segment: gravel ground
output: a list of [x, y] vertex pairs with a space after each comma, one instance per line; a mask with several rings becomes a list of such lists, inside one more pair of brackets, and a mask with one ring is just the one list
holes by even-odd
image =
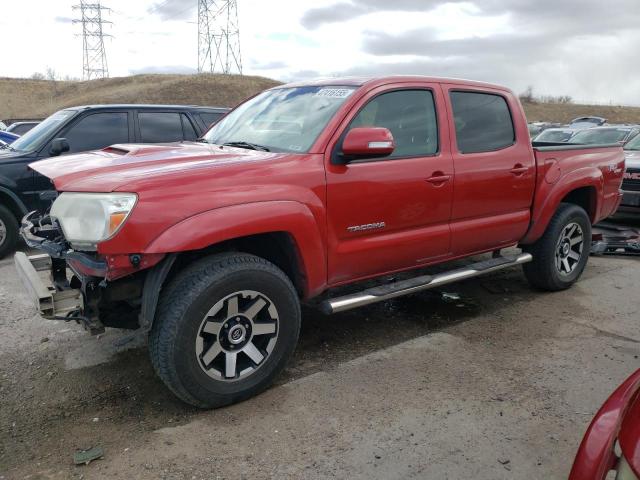
[[[580, 438], [595, 411], [613, 389], [640, 365], [640, 330], [637, 294], [640, 281], [640, 260], [628, 258], [592, 258], [581, 281], [569, 291], [551, 294], [530, 291], [519, 268], [450, 286], [445, 291], [459, 293], [460, 299], [443, 299], [439, 292], [424, 293], [330, 317], [305, 308], [300, 345], [292, 362], [273, 388], [253, 399], [231, 407], [202, 413], [177, 401], [153, 374], [143, 338], [114, 330], [93, 338], [75, 324], [40, 320], [22, 292], [10, 259], [0, 260], [0, 479], [187, 478], [437, 478], [445, 479], [566, 478]], [[104, 457], [86, 466], [73, 466], [73, 452], [98, 445], [104, 448]]]

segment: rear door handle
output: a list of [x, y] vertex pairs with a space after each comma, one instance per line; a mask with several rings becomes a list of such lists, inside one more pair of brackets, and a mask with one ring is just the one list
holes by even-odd
[[435, 172], [432, 176], [426, 179], [426, 181], [433, 184], [437, 186], [441, 185], [450, 180], [451, 176], [449, 175], [442, 174], [441, 172]]
[[528, 172], [529, 168], [530, 167], [526, 167], [521, 164], [517, 164], [509, 171], [513, 174], [517, 176], [520, 176]]

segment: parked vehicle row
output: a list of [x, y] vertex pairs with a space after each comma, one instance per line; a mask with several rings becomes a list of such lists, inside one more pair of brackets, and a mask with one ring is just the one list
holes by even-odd
[[637, 136], [640, 132], [640, 126], [634, 125], [610, 125], [583, 129], [575, 129], [570, 126], [559, 128], [552, 128], [546, 129], [533, 138], [535, 142], [559, 143], [584, 144], [588, 145], [616, 143], [623, 145]]
[[[9, 146], [0, 150], [0, 258], [10, 252], [18, 238], [18, 227], [21, 219], [29, 211], [47, 208], [52, 199], [52, 186], [50, 181], [29, 168], [30, 163], [41, 159], [60, 155], [100, 149], [115, 144], [196, 141], [208, 127], [226, 113], [229, 109], [208, 107], [149, 105], [96, 105], [68, 108], [55, 113], [22, 136], [12, 139]], [[0, 140], [3, 135], [14, 136], [7, 132], [0, 132]]]
[[[521, 264], [531, 285], [549, 291], [569, 288], [581, 275], [589, 259], [591, 225], [616, 211], [625, 158], [620, 145], [531, 145], [524, 113], [516, 96], [507, 88], [478, 82], [407, 76], [365, 80], [346, 78], [277, 86], [246, 101], [213, 126], [199, 142], [155, 146], [120, 143], [103, 150], [34, 162], [30, 167], [50, 183], [29, 186], [38, 193], [53, 185], [57, 195], [51, 209], [33, 213], [24, 219], [22, 234], [28, 244], [49, 254], [30, 258], [20, 251], [14, 256], [18, 273], [43, 317], [75, 319], [95, 334], [107, 327], [140, 329], [149, 332], [149, 348], [155, 371], [173, 393], [187, 403], [206, 408], [234, 403], [266, 389], [294, 351], [300, 329], [302, 300], [332, 314]], [[493, 257], [433, 275], [417, 273], [409, 279], [358, 286], [359, 282], [493, 251]], [[501, 256], [501, 249], [519, 245], [523, 253]], [[64, 149], [54, 134], [47, 148]], [[355, 293], [345, 294], [335, 288], [350, 284]], [[37, 271], [48, 271], [51, 279], [45, 282]]]

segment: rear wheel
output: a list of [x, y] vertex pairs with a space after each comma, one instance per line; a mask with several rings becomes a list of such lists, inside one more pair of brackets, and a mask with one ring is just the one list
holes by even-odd
[[2, 205], [0, 205], [0, 258], [2, 258], [13, 250], [18, 240], [18, 223], [13, 213], [9, 209]]
[[183, 401], [202, 408], [218, 407], [245, 399], [265, 389], [284, 367], [295, 348], [300, 328], [300, 307], [296, 291], [284, 273], [266, 260], [247, 254], [222, 254], [201, 260], [181, 272], [169, 285], [160, 302], [157, 316], [150, 334], [150, 353], [155, 370], [168, 387]]
[[533, 257], [533, 261], [523, 265], [524, 273], [531, 285], [537, 288], [550, 291], [556, 291], [568, 288], [576, 282], [581, 275], [587, 263], [590, 251], [591, 241], [591, 223], [586, 211], [577, 205], [562, 203], [552, 218], [544, 234], [538, 241], [531, 245], [525, 246], [524, 250], [530, 252]]

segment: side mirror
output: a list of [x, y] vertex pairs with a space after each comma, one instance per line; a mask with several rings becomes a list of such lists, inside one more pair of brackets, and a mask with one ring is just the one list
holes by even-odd
[[57, 156], [70, 150], [69, 144], [66, 138], [55, 138], [51, 143], [49, 154], [52, 156]]
[[395, 146], [393, 136], [387, 128], [377, 127], [358, 127], [350, 130], [344, 138], [342, 146], [342, 157], [346, 159], [344, 163], [348, 163], [347, 159], [361, 157], [374, 158], [387, 156], [394, 152]]

